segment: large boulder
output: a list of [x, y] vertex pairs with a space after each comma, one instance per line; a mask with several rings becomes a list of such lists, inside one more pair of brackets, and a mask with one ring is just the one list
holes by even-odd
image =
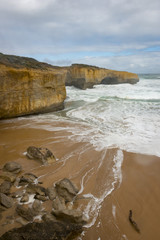
[[66, 70], [59, 67], [55, 67], [48, 64], [42, 63], [30, 58], [21, 57], [8, 55], [0, 54], [0, 118], [8, 118], [25, 115], [38, 113], [49, 112], [59, 110], [64, 108], [64, 101], [66, 97], [65, 81], [66, 75]]
[[8, 195], [10, 192], [11, 186], [12, 186], [11, 182], [5, 181], [0, 185], [0, 193], [3, 193]]
[[47, 222], [35, 223], [37, 222], [31, 223], [30, 223], [20, 228], [15, 228], [8, 232], [4, 234], [0, 237], [0, 240], [30, 240], [56, 240], [66, 240], [72, 237], [73, 235], [78, 234], [82, 232], [82, 225], [78, 224], [69, 223], [59, 222], [49, 221], [45, 221]]
[[87, 223], [87, 220], [82, 211], [77, 209], [64, 209], [62, 210], [54, 210], [53, 209], [52, 214], [55, 216], [59, 219], [63, 221], [65, 221], [75, 223], [79, 223], [83, 225]]
[[57, 191], [56, 191], [55, 187], [51, 186], [53, 187], [49, 187], [46, 189], [46, 193], [50, 200], [54, 200], [55, 199], [57, 195]]
[[78, 189], [69, 179], [65, 178], [55, 184], [55, 187], [59, 196], [63, 197], [67, 203], [68, 202], [73, 201], [75, 197], [78, 193], [79, 191]]
[[0, 172], [0, 178], [10, 182], [13, 183], [16, 179], [16, 175], [10, 172]]
[[10, 197], [9, 197], [6, 195], [2, 193], [0, 193], [0, 204], [5, 207], [7, 208], [11, 208], [13, 205], [13, 199]]
[[16, 174], [20, 172], [22, 169], [22, 167], [19, 163], [15, 162], [8, 162], [4, 165], [3, 170], [4, 171], [11, 172]]
[[35, 194], [43, 196], [46, 196], [46, 189], [43, 187], [39, 185], [34, 185], [36, 184], [29, 183], [26, 189], [26, 192], [31, 194]]
[[22, 175], [19, 180], [19, 185], [25, 185], [29, 183], [35, 183], [38, 177], [31, 173], [26, 173]]
[[40, 148], [33, 146], [31, 146], [27, 148], [27, 157], [30, 159], [35, 159], [40, 160], [43, 164], [54, 163], [56, 160], [55, 156], [53, 154], [49, 149], [45, 148]]
[[28, 221], [33, 221], [33, 217], [36, 215], [34, 211], [35, 210], [33, 210], [30, 208], [26, 207], [23, 205], [18, 205], [16, 209], [17, 214], [22, 217]]

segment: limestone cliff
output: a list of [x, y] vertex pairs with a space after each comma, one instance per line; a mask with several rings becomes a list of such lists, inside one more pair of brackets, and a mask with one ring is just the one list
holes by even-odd
[[57, 67], [44, 63], [39, 62], [34, 59], [30, 58], [7, 55], [0, 53], [0, 119], [13, 117], [31, 114], [40, 113], [58, 110], [63, 108], [63, 103], [66, 97], [66, 93], [65, 84], [70, 86], [72, 85], [81, 89], [91, 88], [96, 84], [110, 84], [129, 83], [133, 84], [139, 81], [139, 79], [137, 75], [133, 73], [116, 71], [97, 67], [80, 64], [74, 64], [69, 67]]
[[63, 108], [63, 103], [66, 97], [65, 82], [66, 75], [66, 71], [58, 67], [54, 67], [48, 64], [41, 63], [33, 59], [6, 55], [0, 54], [0, 118], [8, 118], [12, 117], [45, 112], [53, 111], [58, 110]]
[[88, 65], [78, 64], [74, 64], [70, 67], [68, 67], [67, 75], [66, 80], [66, 85], [69, 86], [73, 85], [74, 86], [81, 89], [84, 89], [93, 87], [93, 85], [98, 84], [114, 84], [129, 83], [134, 84], [138, 82], [139, 80], [138, 75], [133, 73], [120, 71], [111, 70]]

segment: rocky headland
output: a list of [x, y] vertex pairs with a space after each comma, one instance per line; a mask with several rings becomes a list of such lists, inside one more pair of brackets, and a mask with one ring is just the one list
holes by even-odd
[[128, 83], [133, 84], [138, 83], [139, 79], [137, 74], [128, 72], [111, 70], [94, 66], [85, 65], [81, 64], [74, 64], [69, 67], [68, 68], [66, 81], [66, 85], [69, 86], [74, 86], [81, 89], [92, 88], [94, 85], [99, 84], [119, 84]]
[[81, 64], [74, 64], [69, 67], [57, 67], [49, 64], [36, 61], [35, 59], [10, 55], [5, 55], [0, 52], [0, 119], [9, 118], [31, 114], [44, 113], [63, 109], [66, 96], [66, 90], [65, 85], [70, 86], [74, 86], [81, 89], [92, 88], [96, 84], [118, 84], [127, 83], [134, 84], [139, 81], [137, 74], [127, 72], [117, 71]]
[[41, 63], [33, 59], [29, 58], [13, 56], [8, 55], [0, 54], [0, 118], [7, 118], [26, 115], [46, 112], [58, 110], [63, 109], [63, 103], [66, 97], [65, 80], [66, 71], [60, 68], [56, 67], [50, 65], [45, 63]]

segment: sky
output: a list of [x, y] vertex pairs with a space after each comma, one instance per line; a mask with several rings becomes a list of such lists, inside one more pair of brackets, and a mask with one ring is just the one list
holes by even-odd
[[160, 0], [0, 0], [0, 52], [6, 54], [10, 54], [22, 56], [32, 57], [40, 61], [47, 62], [54, 65], [65, 66], [74, 63], [81, 63], [103, 67], [110, 69], [129, 71], [137, 73], [160, 73]]

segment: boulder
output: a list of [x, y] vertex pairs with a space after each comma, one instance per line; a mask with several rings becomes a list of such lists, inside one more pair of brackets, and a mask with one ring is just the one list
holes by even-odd
[[18, 205], [16, 209], [17, 214], [22, 217], [28, 221], [33, 221], [33, 217], [35, 216], [34, 210], [33, 212], [31, 208], [28, 208], [23, 205]]
[[25, 193], [22, 197], [20, 201], [22, 203], [28, 202], [29, 200], [29, 195]]
[[4, 206], [0, 205], [0, 213], [5, 211], [6, 209]]
[[10, 172], [1, 172], [0, 174], [0, 178], [10, 182], [13, 183], [16, 179], [16, 175]]
[[39, 160], [44, 164], [50, 163], [54, 163], [56, 161], [55, 157], [52, 152], [48, 149], [46, 148], [38, 148], [34, 146], [31, 146], [27, 148], [27, 157], [30, 159], [35, 159]]
[[71, 239], [74, 234], [74, 236], [81, 233], [83, 229], [81, 224], [76, 224], [62, 222], [59, 222], [47, 221], [48, 222], [44, 222], [38, 223], [36, 222], [28, 224], [19, 228], [15, 228], [10, 231], [7, 232], [0, 237], [0, 240], [30, 240], [56, 240], [64, 240]]
[[56, 222], [57, 220], [55, 216], [52, 216], [54, 215], [50, 213], [46, 213], [42, 216], [42, 220], [45, 222], [48, 221], [52, 221]]
[[29, 183], [26, 189], [27, 193], [41, 195], [42, 196], [46, 196], [46, 189], [43, 187], [39, 185], [34, 185], [36, 184]]
[[56, 183], [55, 185], [58, 195], [64, 198], [66, 202], [69, 201], [73, 201], [75, 197], [79, 191], [78, 189], [69, 179], [65, 178], [64, 179]]
[[79, 223], [83, 225], [87, 223], [87, 220], [85, 216], [84, 216], [82, 211], [80, 210], [74, 209], [68, 210], [70, 209], [64, 209], [62, 210], [54, 210], [53, 209], [52, 214], [55, 216], [59, 219], [63, 221], [65, 221], [73, 223]]
[[36, 212], [38, 213], [42, 210], [42, 206], [41, 201], [37, 200], [35, 200], [32, 205], [32, 209]]
[[48, 197], [46, 196], [44, 196], [37, 194], [33, 197], [36, 199], [43, 201], [43, 202], [48, 200]]
[[35, 182], [37, 178], [38, 177], [31, 173], [26, 173], [24, 174], [20, 177], [20, 179], [19, 184], [22, 185], [24, 185], [28, 183], [35, 183]]
[[20, 172], [22, 170], [22, 166], [18, 163], [14, 162], [8, 162], [4, 165], [3, 170], [4, 171], [11, 172], [16, 174]]
[[46, 194], [49, 198], [50, 200], [54, 200], [56, 198], [57, 194], [55, 187], [48, 187], [46, 190]]
[[5, 207], [7, 208], [11, 208], [13, 205], [13, 199], [10, 197], [9, 197], [6, 195], [2, 193], [0, 193], [0, 204]]
[[17, 191], [12, 193], [11, 196], [13, 198], [18, 198], [23, 196], [24, 195], [24, 191], [22, 190], [17, 190]]
[[53, 206], [54, 210], [56, 210], [60, 211], [66, 209], [66, 207], [64, 198], [60, 197], [57, 196], [53, 201], [52, 204], [52, 208]]
[[5, 181], [0, 185], [0, 193], [3, 193], [7, 195], [10, 193], [11, 186], [12, 186], [11, 182]]

